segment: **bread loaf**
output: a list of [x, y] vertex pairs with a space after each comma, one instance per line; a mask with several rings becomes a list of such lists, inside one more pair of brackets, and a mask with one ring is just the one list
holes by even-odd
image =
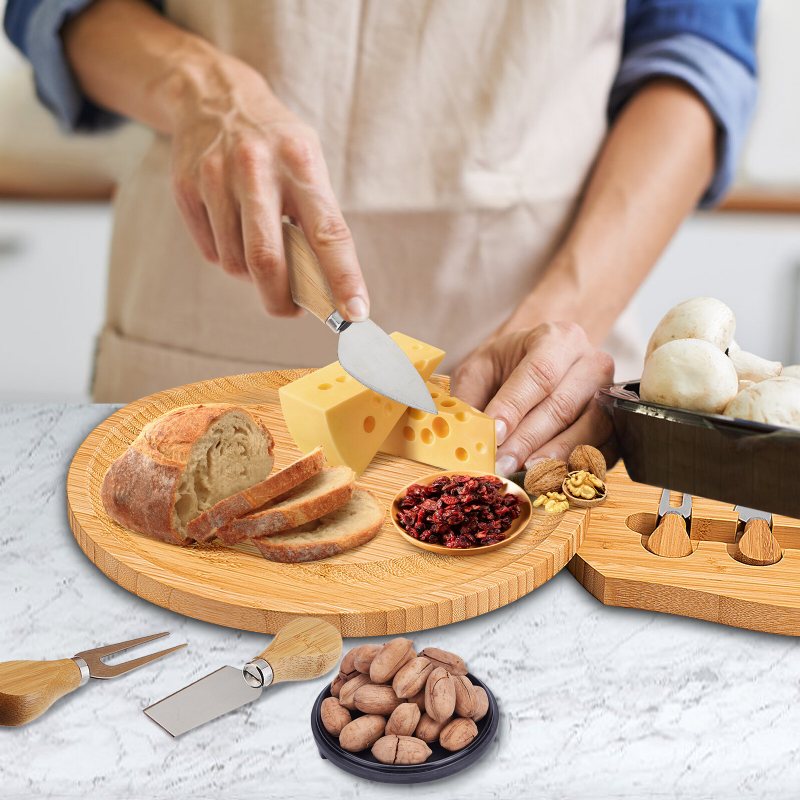
[[188, 523], [222, 499], [264, 480], [273, 467], [273, 439], [266, 427], [244, 408], [228, 404], [209, 404], [180, 407], [145, 425], [126, 452], [111, 465], [103, 481], [101, 495], [104, 506], [110, 517], [127, 528], [171, 543], [184, 544], [190, 541], [187, 530]]
[[285, 468], [271, 475], [265, 480], [220, 501], [191, 521], [188, 526], [188, 535], [194, 540], [200, 542], [207, 541], [213, 538], [218, 530], [234, 520], [258, 509], [267, 503], [292, 490], [321, 471], [324, 466], [324, 456], [321, 448], [317, 448]]

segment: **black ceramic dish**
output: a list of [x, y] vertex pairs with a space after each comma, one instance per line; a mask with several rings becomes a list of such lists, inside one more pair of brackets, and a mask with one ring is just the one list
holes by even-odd
[[477, 723], [478, 735], [469, 746], [452, 754], [437, 743], [430, 746], [433, 753], [425, 763], [418, 765], [384, 765], [377, 761], [369, 749], [359, 753], [349, 753], [339, 746], [338, 739], [327, 733], [321, 722], [320, 709], [322, 702], [331, 695], [329, 686], [318, 696], [311, 713], [312, 732], [321, 757], [329, 760], [341, 769], [356, 776], [379, 782], [398, 784], [406, 784], [432, 781], [452, 775], [471, 766], [483, 756], [494, 740], [499, 722], [499, 709], [493, 694], [485, 684], [470, 674], [472, 684], [485, 688], [489, 701], [489, 708], [485, 717]]
[[598, 402], [611, 416], [622, 457], [629, 475], [634, 481], [793, 517], [800, 517], [800, 494], [797, 490], [797, 471], [800, 466], [800, 430], [710, 414], [684, 410], [641, 401], [638, 394], [639, 383], [615, 384], [598, 392]]

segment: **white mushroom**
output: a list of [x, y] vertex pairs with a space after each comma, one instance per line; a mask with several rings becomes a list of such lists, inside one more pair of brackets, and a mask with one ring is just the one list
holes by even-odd
[[747, 381], [758, 382], [780, 375], [783, 367], [780, 362], [766, 360], [752, 353], [742, 350], [732, 341], [728, 349], [728, 354], [733, 363], [740, 381]]
[[796, 365], [785, 366], [780, 374], [785, 377], [790, 377], [800, 379], [800, 364]]
[[736, 396], [726, 407], [724, 413], [733, 417], [776, 425], [800, 428], [800, 382], [797, 378], [781, 376], [756, 383], [740, 392]]
[[685, 409], [715, 413], [720, 413], [738, 392], [738, 379], [732, 362], [719, 347], [705, 340], [688, 338], [669, 341], [654, 351], [646, 361], [640, 384], [640, 396], [644, 400]]
[[685, 301], [671, 308], [658, 324], [651, 337], [647, 349], [647, 357], [659, 347], [670, 340], [687, 339], [698, 339], [710, 342], [723, 352], [727, 349], [733, 337], [735, 326], [735, 317], [732, 310], [724, 303], [714, 298], [706, 297], [697, 297]]

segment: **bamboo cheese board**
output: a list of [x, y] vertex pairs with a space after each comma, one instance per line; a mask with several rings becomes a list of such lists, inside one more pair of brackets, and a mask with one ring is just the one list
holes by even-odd
[[[294, 617], [312, 615], [336, 624], [344, 636], [374, 636], [422, 630], [474, 617], [508, 604], [537, 588], [568, 564], [582, 540], [586, 511], [572, 510], [554, 520], [535, 516], [521, 535], [500, 550], [465, 558], [426, 553], [402, 540], [387, 514], [393, 497], [403, 486], [436, 470], [431, 466], [379, 453], [357, 482], [375, 493], [388, 510], [382, 530], [370, 543], [325, 560], [301, 564], [282, 564], [265, 560], [253, 545], [247, 543], [230, 548], [215, 544], [178, 547], [127, 530], [110, 519], [102, 507], [99, 490], [108, 467], [130, 444], [146, 423], [180, 405], [213, 402], [243, 403], [264, 420], [275, 440], [275, 470], [285, 467], [300, 455], [283, 422], [277, 389], [308, 371], [292, 370], [246, 374], [192, 384], [154, 394], [117, 411], [90, 434], [75, 455], [66, 481], [70, 526], [81, 549], [98, 568], [120, 586], [153, 603], [185, 615], [224, 626], [272, 634]], [[434, 380], [446, 388], [448, 379], [440, 376]]]
[[656, 527], [660, 488], [632, 482], [621, 465], [607, 475], [609, 498], [605, 504], [591, 510], [586, 533], [569, 569], [581, 584], [603, 604], [670, 613], [760, 631], [797, 636], [800, 632], [800, 520], [774, 515], [772, 533], [783, 551], [779, 561], [766, 565], [751, 565], [737, 560], [737, 513], [732, 505], [693, 496], [688, 555], [673, 558], [656, 555], [648, 549], [648, 539]]

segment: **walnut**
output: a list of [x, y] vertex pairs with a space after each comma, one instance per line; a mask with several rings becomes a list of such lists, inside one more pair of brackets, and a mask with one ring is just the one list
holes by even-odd
[[560, 491], [563, 482], [568, 476], [567, 465], [562, 461], [554, 459], [548, 459], [537, 463], [530, 467], [525, 475], [524, 486], [527, 493], [534, 497], [551, 492]]
[[570, 497], [587, 501], [604, 499], [606, 494], [606, 488], [604, 482], [595, 475], [584, 470], [580, 470], [575, 472], [571, 472], [568, 478], [563, 485], [564, 492]]
[[588, 445], [579, 445], [570, 454], [568, 463], [570, 472], [585, 471], [593, 474], [601, 480], [605, 480], [607, 468], [606, 462], [604, 457], [598, 449]]

